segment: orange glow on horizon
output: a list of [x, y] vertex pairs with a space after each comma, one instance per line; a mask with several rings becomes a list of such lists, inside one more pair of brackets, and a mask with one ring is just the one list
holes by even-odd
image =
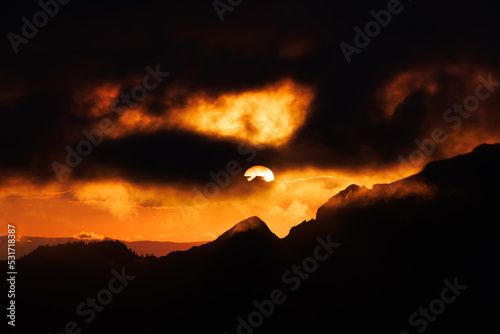
[[[317, 209], [331, 197], [353, 183], [370, 187], [376, 183], [385, 183], [401, 178], [397, 171], [364, 171], [357, 174], [331, 170], [312, 169], [276, 171], [276, 178], [283, 180], [298, 180], [292, 183], [269, 182], [267, 187], [251, 187], [252, 183], [243, 182], [238, 187], [223, 189], [217, 197], [209, 198], [205, 206], [198, 205], [191, 187], [184, 189], [167, 185], [143, 186], [118, 179], [97, 181], [75, 182], [65, 185], [56, 182], [43, 186], [31, 184], [27, 181], [21, 181], [0, 187], [0, 223], [14, 223], [18, 228], [18, 235], [36, 237], [70, 237], [83, 233], [100, 238], [105, 237], [129, 241], [140, 240], [185, 242], [213, 240], [240, 221], [252, 216], [259, 216], [279, 238], [286, 236], [291, 228], [301, 222], [315, 217]], [[328, 178], [314, 177], [327, 174]]]

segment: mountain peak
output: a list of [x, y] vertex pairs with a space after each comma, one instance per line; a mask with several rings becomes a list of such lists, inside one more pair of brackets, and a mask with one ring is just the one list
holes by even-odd
[[252, 216], [236, 224], [232, 229], [235, 232], [242, 232], [247, 231], [253, 229], [258, 229], [263, 227], [267, 227], [266, 223], [262, 221], [259, 217], [255, 216]]
[[226, 239], [238, 234], [251, 232], [256, 233], [262, 235], [271, 235], [275, 236], [268, 227], [265, 222], [260, 219], [260, 218], [256, 216], [252, 216], [238, 223], [219, 237], [218, 239]]
[[364, 186], [359, 186], [355, 184], [352, 184], [332, 197], [325, 203], [320, 207], [318, 208], [316, 216], [317, 220], [322, 220], [321, 218], [324, 214], [326, 212], [337, 206], [348, 203], [358, 195], [369, 190]]
[[334, 205], [348, 200], [354, 196], [358, 193], [360, 193], [364, 192], [368, 190], [364, 185], [362, 186], [361, 187], [355, 184], [352, 184], [348, 186], [348, 187], [341, 191], [337, 194], [330, 198], [325, 204], [330, 205]]
[[362, 192], [367, 190], [367, 189], [364, 185], [362, 186], [361, 187], [355, 184], [351, 184], [345, 189], [341, 191], [337, 194], [338, 195], [333, 196], [342, 199], [346, 199], [348, 198], [359, 191], [361, 191]]

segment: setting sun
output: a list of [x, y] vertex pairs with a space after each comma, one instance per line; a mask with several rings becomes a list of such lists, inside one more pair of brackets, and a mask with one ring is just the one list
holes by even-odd
[[264, 166], [255, 166], [250, 168], [246, 171], [244, 175], [247, 179], [249, 181], [251, 181], [258, 177], [259, 177], [263, 178], [265, 182], [270, 182], [274, 180], [274, 175], [272, 171], [268, 168]]

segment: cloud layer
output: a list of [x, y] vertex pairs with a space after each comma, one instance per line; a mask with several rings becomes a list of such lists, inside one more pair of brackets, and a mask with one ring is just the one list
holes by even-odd
[[[197, 233], [204, 236], [225, 231], [230, 223], [258, 214], [281, 235], [300, 220], [313, 217], [318, 206], [351, 182], [368, 185], [399, 179], [421, 168], [426, 162], [467, 152], [482, 142], [500, 142], [498, 105], [500, 98], [495, 81], [500, 81], [498, 13], [488, 1], [451, 2], [401, 1], [402, 10], [347, 62], [339, 43], [356, 44], [356, 26], [363, 32], [374, 14], [387, 8], [388, 1], [331, 2], [325, 1], [254, 1], [242, 3], [220, 21], [211, 1], [194, 1], [101, 1], [71, 2], [59, 8], [59, 12], [15, 53], [7, 37], [0, 45], [0, 143], [0, 193], [5, 219], [22, 222], [33, 235], [44, 232], [38, 225], [49, 219], [55, 223], [47, 232], [67, 231], [68, 236], [87, 229], [110, 237], [126, 221], [126, 235]], [[30, 19], [40, 8], [38, 4], [5, 3], [2, 32], [21, 34], [23, 15]], [[242, 174], [255, 164], [270, 167], [279, 183], [247, 183]], [[479, 84], [481, 94], [489, 93], [471, 112], [456, 108], [477, 95]], [[95, 217], [91, 227], [72, 216], [85, 214]], [[24, 217], [17, 208], [28, 206]], [[142, 232], [139, 221], [150, 225]], [[401, 169], [401, 160], [411, 163]], [[202, 194], [209, 204], [199, 207], [203, 201]]]

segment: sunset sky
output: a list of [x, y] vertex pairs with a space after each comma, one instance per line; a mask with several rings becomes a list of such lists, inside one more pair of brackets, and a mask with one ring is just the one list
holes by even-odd
[[[486, 1], [464, 2], [400, 1], [401, 11], [348, 62], [339, 46], [342, 41], [355, 46], [355, 27], [363, 28], [374, 19], [370, 11], [386, 10], [388, 1], [362, 1], [333, 3], [329, 1], [245, 1], [226, 13], [222, 22], [211, 1], [70, 1], [15, 53], [8, 37], [0, 45], [0, 114], [0, 222], [16, 224], [18, 236], [69, 237], [84, 232], [123, 240], [210, 241], [247, 217], [258, 216], [281, 238], [295, 225], [315, 217], [317, 208], [351, 183], [368, 186], [394, 181], [415, 173], [428, 162], [468, 152], [481, 143], [500, 142], [498, 105], [500, 101], [500, 60], [498, 14]], [[4, 4], [9, 15], [1, 21], [3, 32], [21, 34], [22, 16], [31, 18], [40, 8], [36, 1]], [[243, 173], [255, 164], [271, 168], [275, 181], [247, 181]], [[440, 143], [429, 144], [432, 137], [441, 137]], [[466, 103], [460, 112], [453, 106]], [[401, 158], [413, 163], [402, 166]]]

